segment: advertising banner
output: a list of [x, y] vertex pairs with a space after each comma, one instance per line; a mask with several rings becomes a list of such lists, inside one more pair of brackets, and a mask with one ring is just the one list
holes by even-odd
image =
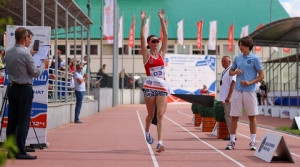
[[[38, 137], [40, 143], [46, 143], [47, 118], [48, 98], [48, 89], [47, 85], [48, 81], [48, 68], [47, 66], [42, 75], [37, 78], [33, 78], [33, 87], [34, 95], [31, 114], [31, 123], [26, 142], [26, 144], [38, 144], [37, 137]], [[21, 26], [23, 27], [28, 29], [32, 31], [34, 35], [33, 39], [32, 38], [32, 43], [28, 49], [30, 50], [33, 44], [34, 40], [40, 40], [40, 50], [35, 58], [35, 54], [34, 57], [36, 66], [40, 66], [42, 59], [49, 55], [49, 50], [51, 29], [50, 27], [38, 26]], [[7, 49], [11, 48], [15, 43], [15, 38], [14, 33], [16, 29], [20, 26], [7, 26]], [[5, 109], [3, 127], [1, 134], [1, 141], [4, 141], [6, 138], [6, 133], [8, 110], [9, 105], [7, 101], [7, 105]], [[5, 87], [4, 91], [6, 91], [7, 83], [8, 85], [7, 72], [5, 78]], [[36, 136], [33, 130], [32, 125], [33, 125], [38, 136]]]
[[165, 61], [165, 67], [166, 71], [165, 76], [166, 76], [166, 80], [172, 91], [176, 94], [189, 94], [200, 95], [200, 91], [203, 87], [203, 85], [206, 85], [208, 90], [209, 95], [214, 96], [216, 88], [216, 56], [212, 55], [195, 55], [173, 54], [166, 54]]

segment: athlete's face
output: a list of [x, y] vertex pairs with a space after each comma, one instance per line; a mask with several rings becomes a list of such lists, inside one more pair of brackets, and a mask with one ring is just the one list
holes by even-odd
[[152, 48], [155, 49], [156, 49], [159, 43], [159, 39], [156, 37], [152, 37], [150, 41], [149, 40], [148, 44], [151, 50]]

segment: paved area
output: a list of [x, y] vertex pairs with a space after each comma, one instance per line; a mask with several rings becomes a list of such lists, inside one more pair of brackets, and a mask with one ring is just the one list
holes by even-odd
[[292, 120], [276, 118], [258, 116], [258, 122], [260, 126], [257, 133], [257, 145], [265, 132], [269, 132], [283, 135], [292, 155], [295, 163], [287, 163], [283, 162], [275, 163], [268, 163], [254, 156], [254, 152], [249, 150], [249, 127], [246, 116], [241, 117], [238, 127], [236, 150], [224, 150], [227, 142], [217, 138], [209, 132], [202, 132], [199, 127], [194, 127], [191, 122], [192, 118], [192, 112], [189, 105], [185, 104], [181, 105], [169, 104], [164, 122], [164, 132], [163, 139], [166, 151], [162, 153], [155, 153], [156, 141], [157, 137], [156, 132], [156, 126], [151, 126], [150, 130], [155, 140], [154, 144], [148, 145], [144, 138], [144, 122], [146, 115], [146, 110], [145, 105], [121, 105], [117, 107], [108, 109], [98, 114], [82, 119], [83, 124], [77, 124], [71, 123], [52, 130], [48, 131], [47, 136], [47, 140], [50, 144], [48, 148], [43, 150], [37, 150], [31, 155], [38, 155], [38, 160], [8, 160], [7, 167], [73, 167], [109, 167], [113, 166], [132, 167], [148, 167], [153, 166], [157, 167], [207, 166], [253, 166], [257, 167], [262, 166], [300, 166], [300, 137], [286, 134], [271, 130], [278, 125], [290, 126]]

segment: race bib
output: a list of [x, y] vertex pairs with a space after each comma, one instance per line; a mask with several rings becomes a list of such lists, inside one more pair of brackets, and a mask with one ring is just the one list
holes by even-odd
[[162, 79], [166, 78], [165, 77], [165, 75], [164, 66], [155, 66], [157, 67], [153, 67], [149, 68], [150, 72], [150, 76], [153, 76], [158, 77]]

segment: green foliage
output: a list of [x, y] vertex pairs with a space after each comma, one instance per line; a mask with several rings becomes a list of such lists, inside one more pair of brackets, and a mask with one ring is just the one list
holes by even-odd
[[[15, 138], [13, 136], [9, 136], [5, 142], [3, 144], [3, 149], [5, 150], [1, 150], [0, 153], [0, 166], [4, 166], [6, 162], [7, 156], [12, 158], [14, 158], [15, 154], [16, 153], [18, 152], [18, 148], [15, 143]], [[6, 154], [7, 151], [7, 155]]]
[[192, 103], [191, 109], [194, 115], [195, 114], [200, 114], [198, 108], [199, 105], [197, 104]]
[[214, 102], [214, 117], [216, 120], [216, 121], [220, 122], [224, 122], [225, 120], [225, 115], [223, 106], [221, 102], [216, 100]]
[[200, 113], [202, 117], [213, 117], [213, 107], [207, 107], [199, 105], [198, 108]]
[[289, 128], [291, 127], [278, 127], [275, 129], [279, 130], [291, 133], [293, 134], [300, 135], [300, 130], [294, 129]]
[[[6, 27], [6, 25], [13, 25], [13, 20], [11, 16], [6, 16], [8, 17], [1, 17], [0, 20], [0, 33], [3, 33], [5, 31]], [[0, 11], [1, 9], [1, 8], [5, 7], [5, 6], [9, 0], [0, 0]]]

